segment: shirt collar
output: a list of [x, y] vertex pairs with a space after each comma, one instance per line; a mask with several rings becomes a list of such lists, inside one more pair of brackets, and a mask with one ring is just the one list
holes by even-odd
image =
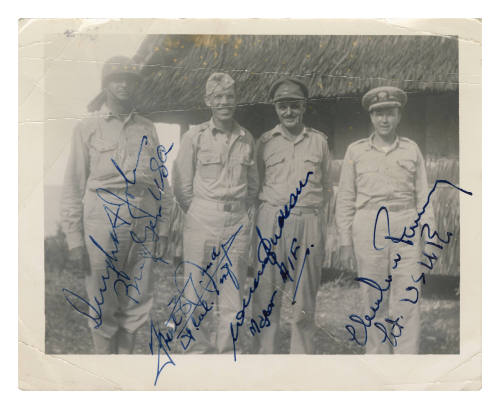
[[[238, 123], [238, 122], [233, 119], [233, 126], [231, 134], [234, 135], [240, 136], [244, 136], [245, 133], [243, 129]], [[224, 133], [226, 132], [216, 126], [213, 120], [213, 118], [211, 118], [208, 124], [211, 134], [215, 136], [217, 132]]]
[[[113, 118], [120, 120], [120, 118], [119, 114], [114, 113], [104, 104], [100, 110], [98, 115], [107, 121], [111, 120]], [[130, 121], [134, 119], [136, 114], [137, 114], [135, 110], [132, 110], [127, 116], [123, 122], [125, 124]]]
[[[302, 131], [293, 141], [294, 144], [296, 144], [303, 140], [303, 139], [309, 135], [309, 128], [305, 126], [304, 126]], [[286, 135], [287, 135], [283, 129], [281, 124], [278, 124], [274, 129], [273, 127], [272, 134], [273, 136], [278, 135], [282, 135], [285, 139], [289, 140]]]
[[374, 142], [375, 133], [372, 133], [369, 138], [369, 144], [370, 148], [384, 153], [388, 153], [398, 148], [400, 144], [400, 139], [398, 135], [396, 135], [396, 137], [394, 141], [387, 149], [387, 150], [382, 149], [376, 146]]

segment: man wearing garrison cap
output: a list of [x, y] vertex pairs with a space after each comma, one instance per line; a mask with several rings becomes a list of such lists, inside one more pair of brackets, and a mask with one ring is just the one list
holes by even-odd
[[278, 216], [285, 205], [290, 208], [290, 194], [296, 192], [301, 182], [306, 184], [289, 216], [284, 222], [281, 237], [273, 248], [278, 260], [285, 262], [286, 272], [280, 271], [277, 265], [268, 265], [253, 296], [253, 317], [265, 316], [272, 299], [274, 306], [270, 317], [271, 325], [264, 328], [254, 336], [257, 353], [276, 353], [280, 322], [280, 308], [292, 309], [290, 353], [310, 354], [315, 352], [314, 344], [316, 295], [320, 284], [324, 252], [323, 207], [328, 201], [332, 192], [333, 182], [330, 178], [329, 150], [326, 135], [302, 124], [308, 96], [308, 88], [303, 82], [293, 78], [284, 78], [275, 82], [270, 89], [270, 96], [280, 123], [260, 137], [257, 144], [257, 160], [261, 179], [260, 202], [256, 224], [265, 238], [280, 236], [280, 226]]
[[[376, 317], [367, 329], [366, 354], [404, 353], [414, 354], [419, 352], [420, 317], [418, 304], [407, 301], [415, 299], [415, 291], [420, 291], [421, 281], [419, 277], [423, 267], [418, 264], [420, 260], [420, 234], [413, 240], [414, 244], [397, 243], [385, 238], [389, 234], [400, 238], [406, 225], [410, 227], [417, 217], [417, 209], [421, 210], [429, 194], [424, 160], [416, 143], [396, 133], [407, 98], [406, 93], [398, 88], [386, 86], [370, 90], [362, 97], [362, 105], [369, 113], [373, 129], [370, 136], [353, 143], [348, 147], [343, 163], [336, 203], [336, 221], [339, 233], [341, 262], [349, 269], [356, 270], [359, 276], [375, 281], [382, 288], [389, 286], [380, 303], [381, 292], [364, 282], [360, 283], [360, 310], [352, 313], [372, 316], [376, 307]], [[380, 214], [375, 235], [374, 231], [376, 215], [383, 205], [387, 209], [390, 222], [390, 232], [385, 212]], [[433, 226], [432, 210], [429, 205], [420, 224], [428, 223]], [[363, 343], [363, 329], [350, 322], [357, 337]], [[383, 323], [391, 340], [386, 339], [382, 327], [374, 322]], [[391, 325], [386, 319], [397, 323]], [[391, 274], [392, 281], [387, 278]]]
[[[169, 228], [168, 218], [173, 198], [166, 179], [161, 194], [155, 182], [156, 175], [150, 170], [150, 158], [155, 157], [159, 141], [153, 123], [134, 112], [134, 95], [140, 80], [137, 65], [127, 57], [117, 56], [105, 62], [102, 72], [102, 91], [88, 106], [91, 116], [80, 121], [74, 131], [69, 159], [65, 174], [61, 205], [63, 227], [69, 249], [69, 258], [72, 270], [85, 276], [85, 283], [90, 304], [100, 311], [100, 319], [89, 319], [96, 354], [132, 353], [137, 330], [148, 320], [153, 301], [152, 256], [161, 257], [165, 253]], [[64, 292], [66, 299], [75, 306], [79, 303], [71, 292]], [[161, 217], [143, 217], [146, 213], [156, 215], [161, 205]], [[119, 198], [128, 202], [127, 206], [123, 205]], [[96, 317], [95, 313], [89, 310], [89, 316]], [[153, 233], [150, 222], [156, 226]]]
[[[193, 317], [203, 314], [203, 322], [190, 329], [193, 339], [189, 343], [188, 352], [207, 353], [224, 353], [233, 351], [232, 338], [229, 329], [230, 323], [240, 308], [248, 266], [248, 258], [250, 230], [249, 209], [254, 205], [258, 191], [258, 179], [253, 136], [233, 119], [236, 106], [236, 92], [234, 80], [226, 73], [213, 73], [207, 80], [205, 91], [205, 102], [211, 111], [211, 120], [194, 126], [182, 136], [180, 149], [174, 165], [174, 194], [186, 214], [184, 226], [183, 245], [185, 289], [184, 294], [185, 300], [196, 305], [202, 300], [210, 310], [204, 312], [202, 307], [193, 310]], [[237, 234], [230, 246], [227, 242], [236, 232]], [[212, 325], [216, 312], [218, 306], [218, 321]], [[215, 281], [211, 283], [212, 274]]]

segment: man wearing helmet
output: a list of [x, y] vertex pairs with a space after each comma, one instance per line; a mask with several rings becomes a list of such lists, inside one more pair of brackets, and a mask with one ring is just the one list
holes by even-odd
[[119, 353], [132, 353], [137, 329], [148, 320], [153, 301], [151, 266], [154, 261], [161, 261], [167, 246], [168, 220], [171, 196], [166, 178], [151, 168], [152, 157], [159, 163], [163, 161], [157, 154], [158, 140], [154, 124], [134, 111], [134, 96], [140, 81], [137, 65], [127, 58], [119, 56], [110, 59], [104, 65], [102, 75], [102, 92], [88, 105], [93, 114], [78, 123], [73, 134], [70, 156], [65, 174], [61, 207], [63, 229], [66, 236], [72, 270], [84, 275], [90, 309], [87, 315], [77, 306], [75, 294], [69, 290], [64, 291], [65, 298], [74, 308], [88, 316], [96, 353], [106, 354]]

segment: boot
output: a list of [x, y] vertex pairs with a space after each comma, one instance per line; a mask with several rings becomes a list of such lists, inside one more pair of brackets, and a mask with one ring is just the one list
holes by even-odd
[[136, 333], [131, 333], [120, 327], [116, 335], [117, 341], [117, 354], [132, 354], [135, 345]]
[[117, 354], [116, 335], [110, 338], [102, 335], [97, 331], [93, 329], [92, 334], [95, 352], [97, 354]]

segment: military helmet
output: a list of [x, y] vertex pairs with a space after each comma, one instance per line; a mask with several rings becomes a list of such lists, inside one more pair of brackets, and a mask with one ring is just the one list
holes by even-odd
[[124, 56], [116, 56], [107, 60], [104, 64], [102, 71], [102, 88], [104, 89], [109, 81], [113, 76], [120, 75], [129, 75], [139, 81], [141, 78], [139, 74], [139, 65], [129, 58]]

